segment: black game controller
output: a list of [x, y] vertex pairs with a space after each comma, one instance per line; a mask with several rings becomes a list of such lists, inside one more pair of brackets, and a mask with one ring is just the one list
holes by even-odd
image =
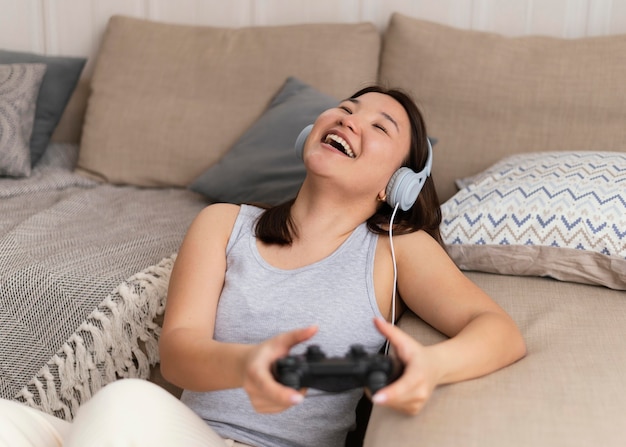
[[340, 392], [356, 388], [365, 387], [373, 394], [402, 375], [403, 366], [397, 359], [380, 354], [371, 355], [366, 352], [362, 345], [352, 345], [346, 357], [326, 357], [318, 345], [310, 345], [304, 355], [291, 355], [277, 360], [272, 367], [272, 372], [277, 381], [292, 388], [297, 389], [309, 387], [329, 392]]

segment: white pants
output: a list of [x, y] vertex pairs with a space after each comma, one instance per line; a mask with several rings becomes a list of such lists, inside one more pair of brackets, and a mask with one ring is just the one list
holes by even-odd
[[231, 440], [224, 440], [188, 407], [162, 388], [145, 380], [133, 379], [123, 379], [108, 385], [101, 390], [90, 400], [79, 409], [73, 423], [59, 419], [16, 402], [0, 399], [0, 447], [94, 447], [157, 446], [214, 447], [245, 446]]

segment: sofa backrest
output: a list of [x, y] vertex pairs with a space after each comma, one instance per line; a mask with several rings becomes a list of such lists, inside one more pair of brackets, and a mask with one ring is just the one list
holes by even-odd
[[[83, 82], [77, 90], [56, 133], [56, 140], [79, 141], [77, 135], [82, 130], [80, 167], [112, 182], [148, 185], [184, 185], [220, 157], [237, 137], [258, 117], [287, 76], [292, 75], [339, 99], [366, 84], [377, 80], [385, 85], [401, 87], [413, 95], [424, 113], [430, 136], [436, 138], [433, 174], [442, 202], [456, 192], [455, 181], [478, 173], [504, 156], [521, 152], [556, 150], [595, 150], [624, 151], [626, 139], [626, 58], [626, 35], [569, 39], [540, 36], [508, 37], [492, 33], [458, 29], [394, 13], [383, 35], [371, 24], [318, 24], [234, 29], [165, 24], [123, 17], [112, 17], [97, 59], [92, 83]], [[189, 135], [175, 124], [183, 122], [195, 132]], [[90, 94], [85, 126], [80, 123]]]
[[392, 18], [384, 36], [380, 72], [381, 82], [401, 87], [413, 94], [422, 109], [430, 135], [438, 140], [434, 152], [433, 175], [441, 201], [446, 200], [456, 191], [455, 180], [476, 174], [505, 156], [522, 152], [579, 150], [626, 151], [626, 35], [567, 39], [537, 36], [509, 37], [492, 33], [460, 29], [395, 14]]
[[376, 80], [380, 46], [380, 34], [373, 24], [310, 24], [268, 27], [226, 28], [168, 24], [114, 15], [110, 20], [96, 61], [80, 144], [79, 169], [111, 182], [147, 186], [185, 186], [220, 158], [261, 114], [288, 77], [294, 76], [323, 92], [339, 99]]

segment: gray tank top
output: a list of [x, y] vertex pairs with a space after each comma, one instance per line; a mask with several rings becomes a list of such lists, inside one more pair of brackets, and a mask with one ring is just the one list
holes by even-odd
[[[302, 354], [309, 344], [318, 344], [328, 356], [344, 356], [352, 343], [361, 343], [369, 353], [378, 353], [385, 339], [374, 327], [372, 319], [381, 316], [375, 297], [373, 282], [373, 268], [377, 236], [369, 231], [365, 224], [360, 225], [336, 251], [327, 257], [310, 265], [291, 270], [284, 270], [270, 266], [258, 252], [254, 226], [263, 209], [242, 205], [227, 246], [227, 267], [224, 286], [218, 305], [214, 338], [219, 341], [237, 343], [259, 343], [279, 333], [315, 324], [319, 326], [319, 332], [310, 340], [293, 348], [292, 354]], [[223, 437], [256, 446], [299, 446], [324, 447], [343, 446], [347, 432], [354, 426], [356, 405], [362, 394], [362, 388], [338, 394], [309, 389], [304, 402], [278, 414], [259, 414], [254, 411], [246, 393], [240, 388], [213, 392], [198, 392], [184, 391], [181, 399]]]

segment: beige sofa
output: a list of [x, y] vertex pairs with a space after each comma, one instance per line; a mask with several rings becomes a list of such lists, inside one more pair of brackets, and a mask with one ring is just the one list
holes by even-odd
[[[424, 112], [430, 136], [436, 139], [433, 174], [444, 207], [443, 231], [451, 255], [466, 272], [514, 317], [526, 338], [529, 353], [521, 362], [483, 378], [438, 388], [423, 412], [413, 418], [375, 407], [367, 426], [365, 446], [619, 446], [626, 441], [626, 336], [626, 192], [624, 161], [626, 149], [626, 35], [568, 40], [536, 36], [515, 38], [452, 28], [395, 14], [382, 35], [372, 24], [324, 24], [258, 28], [224, 29], [155, 23], [117, 16], [110, 21], [91, 78], [79, 85], [53, 138], [80, 145], [76, 172], [115, 185], [132, 185], [157, 191], [183, 190], [208, 171], [225, 177], [226, 192], [201, 184], [195, 190], [211, 200], [230, 200], [237, 185], [252, 182], [252, 190], [264, 192], [242, 165], [242, 157], [223, 161], [236, 147], [242, 151], [261, 139], [258, 123], [268, 114], [287, 77], [294, 77], [319, 93], [320, 105], [331, 98], [342, 98], [368, 83], [379, 82], [410, 91]], [[400, 325], [424, 344], [443, 338], [410, 312], [402, 316]], [[176, 393], [180, 391], [163, 382], [154, 367], [151, 378]], [[263, 162], [247, 169], [262, 169]]]

